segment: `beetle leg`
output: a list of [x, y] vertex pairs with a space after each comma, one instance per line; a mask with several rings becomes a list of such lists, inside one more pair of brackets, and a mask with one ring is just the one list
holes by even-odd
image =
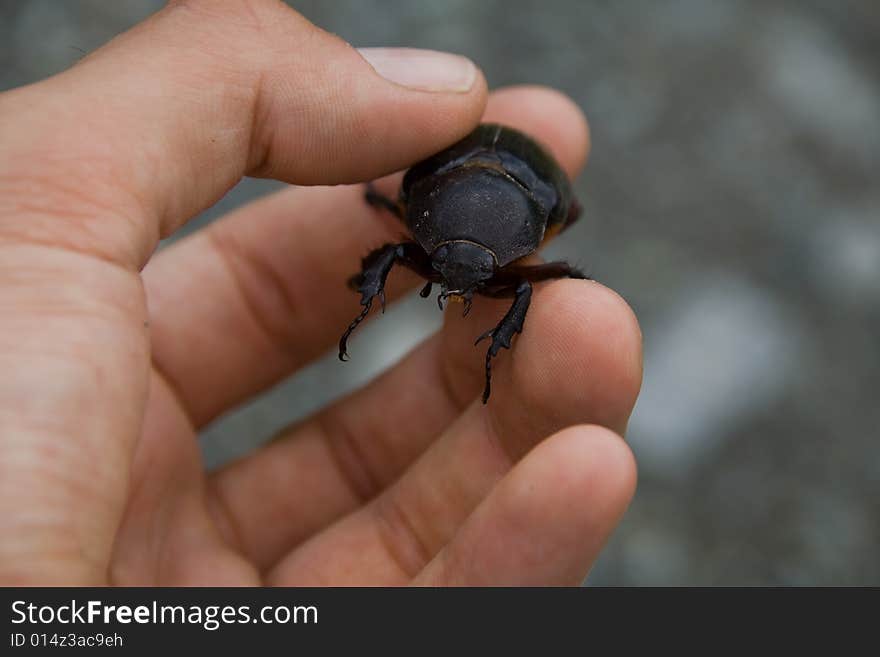
[[422, 289], [419, 294], [421, 298], [427, 298], [431, 293], [433, 285], [432, 281], [428, 281]]
[[539, 282], [562, 278], [568, 278], [590, 280], [590, 276], [573, 266], [563, 261], [556, 261], [532, 265], [510, 265], [498, 271], [489, 282], [497, 284], [515, 285], [517, 281], [523, 279], [533, 282]]
[[373, 251], [365, 257], [362, 263], [362, 272], [349, 279], [349, 286], [361, 294], [360, 303], [363, 307], [360, 313], [351, 323], [343, 334], [339, 342], [339, 359], [343, 361], [347, 360], [347, 340], [355, 329], [369, 314], [374, 298], [378, 297], [383, 311], [385, 307], [385, 294], [384, 289], [387, 277], [395, 263], [404, 265], [424, 276], [434, 276], [428, 256], [420, 246], [412, 241], [399, 244], [387, 244]]
[[378, 192], [372, 183], [367, 183], [365, 193], [365, 199], [368, 204], [374, 207], [386, 209], [400, 219], [403, 220], [403, 211], [400, 204], [385, 196]]
[[530, 283], [562, 278], [589, 279], [588, 275], [565, 262], [558, 261], [533, 265], [510, 265], [498, 271], [479, 292], [481, 295], [496, 298], [516, 297], [508, 312], [495, 328], [481, 335], [474, 344], [488, 337], [492, 337], [492, 342], [486, 356], [486, 384], [483, 395], [483, 403], [487, 403], [490, 393], [491, 371], [491, 359], [497, 355], [501, 348], [510, 348], [511, 340], [516, 333], [521, 333], [525, 316], [529, 306], [532, 288]]
[[[351, 323], [343, 334], [339, 342], [339, 359], [343, 361], [348, 360], [347, 347], [347, 340], [356, 327], [365, 319], [371, 308], [374, 298], [384, 292], [384, 287], [387, 276], [396, 260], [400, 245], [388, 244], [372, 252], [363, 260], [363, 272], [349, 280], [349, 285], [354, 286], [361, 295], [360, 303], [363, 307], [360, 313]], [[384, 299], [380, 298], [384, 308]]]
[[478, 292], [480, 295], [495, 298], [511, 298], [515, 296], [517, 284], [510, 286], [496, 287], [496, 286], [480, 288]]
[[[501, 348], [510, 348], [512, 339], [514, 335], [522, 332], [525, 317], [529, 307], [532, 291], [532, 285], [526, 280], [522, 280], [514, 289], [515, 300], [508, 311], [496, 327], [484, 333], [475, 340], [475, 345], [486, 338], [491, 337], [492, 341], [486, 355], [485, 368], [486, 381], [482, 399], [484, 405], [488, 401], [491, 391], [491, 361], [499, 352]], [[508, 292], [510, 287], [503, 291]], [[499, 289], [498, 294], [502, 294]]]

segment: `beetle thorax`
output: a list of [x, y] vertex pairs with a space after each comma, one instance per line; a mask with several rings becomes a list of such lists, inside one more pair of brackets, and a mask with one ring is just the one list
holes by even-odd
[[528, 191], [504, 173], [491, 168], [479, 166], [460, 166], [444, 173], [428, 176], [413, 185], [407, 209], [407, 222], [415, 238], [428, 253], [434, 253], [443, 243], [462, 242], [476, 244], [491, 256], [495, 266], [503, 266], [536, 250], [543, 236], [547, 213]]

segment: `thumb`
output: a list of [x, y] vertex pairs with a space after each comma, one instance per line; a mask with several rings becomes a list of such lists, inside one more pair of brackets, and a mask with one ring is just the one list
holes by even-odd
[[[476, 125], [486, 102], [486, 82], [471, 61], [456, 55], [409, 49], [360, 49], [318, 28], [278, 0], [227, 1], [191, 0], [174, 2], [142, 24], [114, 40], [60, 76], [3, 95], [0, 101], [0, 180], [6, 173], [19, 179], [30, 171], [46, 199], [30, 217], [15, 216], [18, 224], [38, 231], [41, 237], [54, 231], [79, 230], [75, 243], [82, 249], [87, 238], [103, 240], [93, 250], [132, 266], [141, 266], [159, 239], [220, 197], [244, 175], [271, 177], [297, 184], [334, 184], [366, 180], [397, 170], [457, 140]], [[86, 236], [75, 222], [57, 221], [57, 210], [69, 215], [72, 208], [96, 218]]]

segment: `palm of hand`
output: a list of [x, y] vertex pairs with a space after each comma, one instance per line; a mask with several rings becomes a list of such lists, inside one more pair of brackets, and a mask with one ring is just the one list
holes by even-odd
[[[480, 77], [466, 93], [443, 94], [404, 90], [377, 77], [353, 51], [272, 3], [261, 4], [288, 32], [241, 32], [240, 22], [213, 15], [206, 24], [195, 1], [189, 15], [174, 6], [60, 77], [2, 96], [0, 139], [9, 146], [0, 166], [0, 236], [3, 250], [0, 303], [6, 309], [0, 356], [12, 376], [0, 392], [0, 515], [6, 528], [0, 575], [15, 583], [226, 584], [578, 583], [633, 494], [634, 466], [621, 438], [640, 382], [640, 336], [632, 314], [620, 298], [599, 284], [564, 280], [538, 289], [525, 329], [511, 354], [496, 364], [495, 389], [488, 408], [479, 403], [483, 363], [472, 337], [496, 320], [503, 306], [481, 299], [466, 320], [450, 312], [441, 331], [364, 389], [290, 428], [262, 450], [215, 473], [204, 473], [195, 434], [203, 425], [331, 348], [357, 301], [343, 285], [366, 249], [396, 236], [400, 228], [364, 203], [358, 186], [297, 188], [261, 200], [149, 259], [158, 238], [210, 203], [246, 172], [309, 184], [366, 180], [406, 165], [468, 130], [482, 116], [485, 88]], [[255, 76], [253, 60], [230, 68], [205, 55], [227, 30], [228, 40], [277, 39], [278, 48], [313, 48], [299, 56], [350, 68], [354, 77], [371, 79], [364, 106], [345, 107], [337, 117], [307, 114], [332, 90], [303, 78], [294, 93], [268, 80], [293, 75], [276, 61]], [[530, 130], [573, 174], [586, 155], [585, 123], [569, 101], [546, 89], [522, 88], [493, 93], [484, 116]], [[153, 78], [178, 90], [189, 89], [192, 72], [227, 80], [193, 96], [163, 92], [171, 108], [119, 93], [129, 74], [116, 64], [148, 48], [159, 34], [177, 42], [195, 29], [190, 58], [153, 52]], [[388, 283], [392, 299], [414, 285], [416, 279], [396, 274]], [[333, 141], [313, 137], [317, 127], [334, 121]], [[313, 31], [314, 40], [289, 40], [296, 30]], [[354, 116], [370, 129], [348, 133]], [[205, 123], [218, 127], [210, 139], [198, 132]], [[85, 91], [72, 99], [63, 93], [69, 84]], [[92, 116], [101, 103], [114, 120]], [[389, 139], [378, 151], [371, 135]]]

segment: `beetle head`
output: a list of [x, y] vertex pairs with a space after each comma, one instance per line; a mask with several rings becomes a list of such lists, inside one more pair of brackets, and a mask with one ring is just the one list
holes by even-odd
[[496, 260], [492, 252], [480, 245], [469, 241], [459, 240], [443, 243], [430, 255], [433, 268], [439, 272], [443, 279], [442, 283], [441, 302], [449, 297], [463, 299], [467, 310], [474, 291], [495, 273]]

